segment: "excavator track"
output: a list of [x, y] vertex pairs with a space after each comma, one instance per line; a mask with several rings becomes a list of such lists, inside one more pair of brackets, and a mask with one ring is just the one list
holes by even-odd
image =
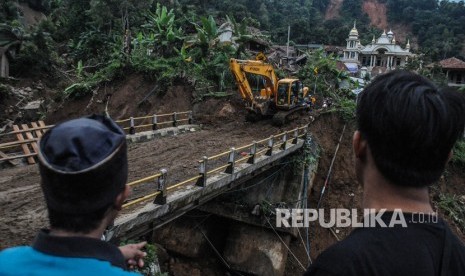
[[278, 111], [273, 117], [272, 122], [273, 120], [273, 125], [277, 126], [281, 126], [294, 119], [296, 119], [293, 117], [298, 117], [299, 113], [304, 110], [308, 109], [308, 106], [300, 106], [302, 107], [297, 107], [293, 109], [286, 111]]

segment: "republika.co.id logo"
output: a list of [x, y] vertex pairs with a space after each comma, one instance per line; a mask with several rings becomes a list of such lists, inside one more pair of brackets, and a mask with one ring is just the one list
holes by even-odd
[[[420, 213], [409, 213], [408, 220], [401, 209], [395, 209], [386, 214], [387, 210], [383, 209], [378, 210], [374, 209], [363, 209], [363, 215], [360, 216], [357, 209], [352, 209], [336, 208], [327, 210], [323, 209], [276, 209], [276, 227], [308, 227], [310, 222], [318, 222], [321, 227], [325, 228], [338, 227], [336, 228], [353, 227], [362, 227], [366, 228], [373, 227], [407, 227], [407, 223], [437, 223], [438, 218], [435, 212], [426, 214]], [[388, 215], [383, 219], [384, 214]]]

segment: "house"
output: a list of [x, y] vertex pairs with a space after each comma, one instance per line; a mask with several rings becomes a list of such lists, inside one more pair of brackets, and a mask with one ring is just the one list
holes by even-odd
[[459, 87], [465, 86], [465, 62], [461, 60], [454, 57], [439, 61], [439, 65], [442, 69], [443, 72], [446, 76], [448, 81], [448, 85], [450, 86]]

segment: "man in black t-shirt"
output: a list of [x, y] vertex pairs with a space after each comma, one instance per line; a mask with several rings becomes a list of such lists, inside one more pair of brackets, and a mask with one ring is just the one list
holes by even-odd
[[[358, 130], [354, 133], [353, 142], [356, 175], [363, 188], [362, 208], [377, 210], [383, 223], [377, 223], [372, 227], [358, 227], [344, 240], [324, 251], [308, 269], [305, 275], [436, 275], [465, 275], [465, 246], [457, 237], [453, 235], [445, 222], [437, 217], [430, 203], [428, 187], [439, 179], [452, 155], [451, 149], [455, 143], [464, 133], [465, 121], [465, 96], [449, 89], [438, 89], [433, 83], [421, 76], [407, 71], [393, 71], [378, 77], [359, 94], [357, 110]], [[404, 219], [404, 223], [389, 227], [389, 222], [400, 213]]]

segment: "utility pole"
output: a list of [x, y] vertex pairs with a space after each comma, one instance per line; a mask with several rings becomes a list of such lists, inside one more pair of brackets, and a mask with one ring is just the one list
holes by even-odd
[[288, 31], [287, 46], [286, 55], [287, 59], [287, 63], [289, 63], [289, 49], [290, 33], [290, 25], [288, 25]]

